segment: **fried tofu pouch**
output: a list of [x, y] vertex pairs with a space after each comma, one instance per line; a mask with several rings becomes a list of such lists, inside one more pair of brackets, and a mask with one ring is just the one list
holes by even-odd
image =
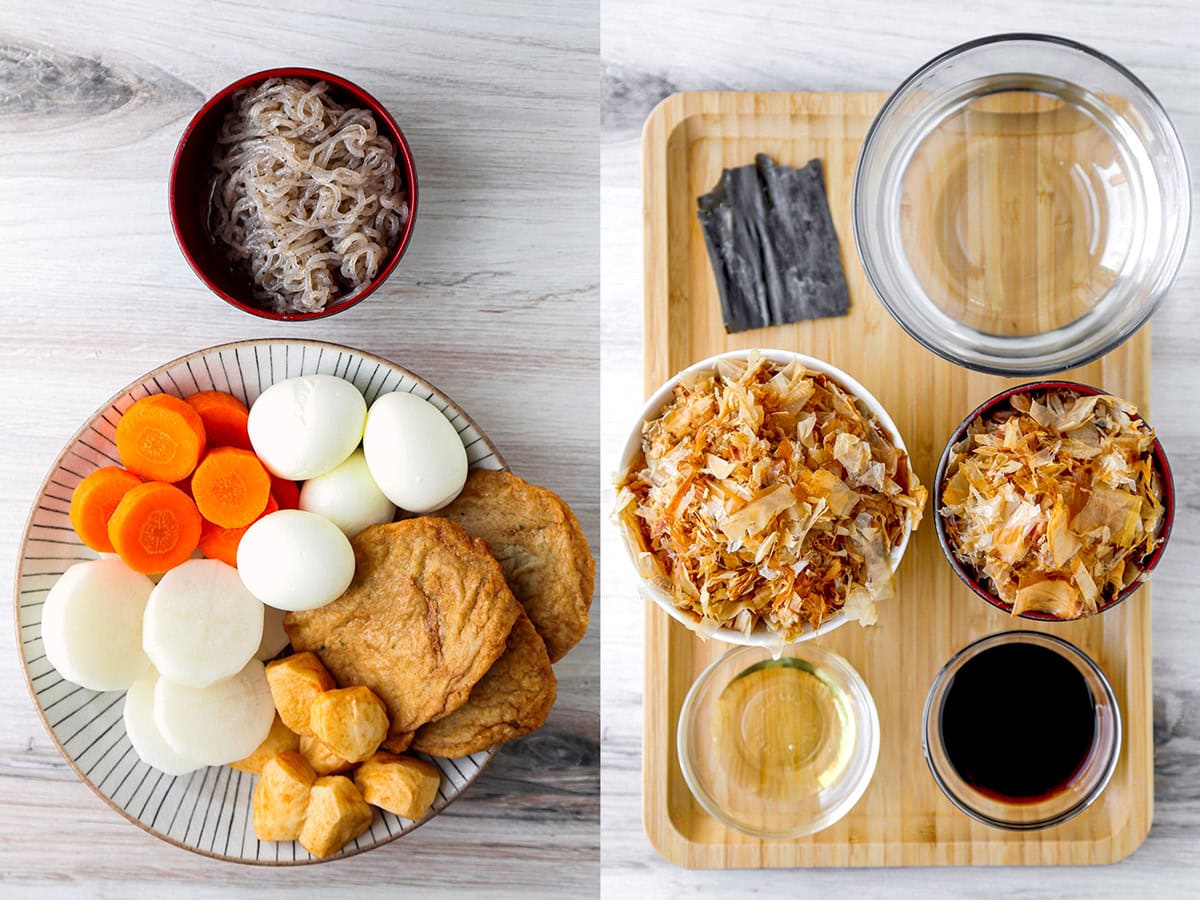
[[354, 783], [342, 774], [320, 777], [312, 786], [308, 803], [307, 815], [297, 839], [303, 847], [318, 858], [328, 857], [369, 829], [373, 819], [373, 812]]
[[310, 652], [299, 652], [285, 658], [268, 663], [266, 667], [266, 674], [273, 701], [284, 724], [292, 731], [299, 735], [311, 735], [310, 715], [313, 702], [319, 695], [336, 687], [334, 680], [318, 656]]
[[388, 734], [389, 726], [386, 708], [383, 703], [369, 688], [360, 685], [323, 692], [315, 698], [310, 711], [310, 726], [315, 737], [336, 755], [353, 763], [362, 762], [373, 754]]
[[505, 581], [502, 570], [482, 540], [472, 538], [459, 525], [441, 518], [421, 517], [367, 528], [351, 539], [356, 565], [354, 579], [345, 594], [320, 609], [287, 613], [284, 626], [295, 649], [315, 652], [339, 684], [363, 685], [372, 690], [386, 705], [392, 735], [402, 734], [449, 713], [465, 703], [473, 687], [501, 655], [521, 608]]
[[354, 780], [367, 802], [404, 818], [415, 820], [422, 818], [433, 804], [441, 781], [441, 773], [433, 763], [411, 756], [402, 756], [382, 751], [375, 754], [355, 770]]
[[278, 713], [272, 723], [269, 733], [261, 745], [247, 757], [229, 764], [232, 768], [241, 771], [260, 775], [266, 762], [284, 751], [295, 751], [300, 749], [300, 738], [283, 723]]
[[253, 793], [252, 806], [255, 833], [260, 841], [287, 841], [299, 838], [305, 825], [311, 790], [317, 779], [316, 773], [297, 751], [285, 751], [267, 761]]
[[582, 638], [588, 626], [595, 576], [595, 563], [580, 524], [570, 507], [552, 491], [528, 483], [511, 472], [473, 469], [459, 497], [436, 514], [459, 523], [470, 534], [485, 541], [503, 569], [506, 580], [545, 643], [551, 662], [557, 662]]
[[412, 741], [412, 749], [440, 757], [455, 758], [468, 755], [527, 734], [539, 728], [548, 716], [556, 696], [556, 679], [544, 643], [528, 617], [521, 614], [506, 643], [506, 651], [474, 688], [466, 704], [445, 717], [419, 728]]

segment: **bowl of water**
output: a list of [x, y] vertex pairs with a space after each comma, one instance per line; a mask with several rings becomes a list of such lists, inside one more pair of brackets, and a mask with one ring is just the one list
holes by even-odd
[[953, 48], [916, 70], [886, 101], [867, 134], [856, 171], [853, 202], [854, 235], [869, 282], [891, 314], [914, 339], [946, 359], [972, 369], [1012, 376], [1043, 375], [1082, 365], [1104, 355], [1136, 332], [1162, 302], [1180, 267], [1189, 229], [1191, 204], [1188, 169], [1181, 142], [1162, 105], [1136, 76], [1112, 59], [1075, 41], [1046, 35], [1010, 34], [984, 38]]

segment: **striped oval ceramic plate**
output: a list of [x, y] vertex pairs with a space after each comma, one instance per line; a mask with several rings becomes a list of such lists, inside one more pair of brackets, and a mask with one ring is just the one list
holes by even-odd
[[[50, 666], [43, 653], [40, 629], [42, 606], [49, 588], [69, 566], [97, 556], [78, 540], [68, 521], [69, 500], [76, 483], [96, 468], [118, 463], [114, 439], [117, 419], [138, 397], [164, 392], [182, 396], [208, 388], [229, 391], [249, 404], [271, 383], [300, 374], [329, 373], [354, 382], [370, 404], [381, 393], [403, 391], [418, 394], [442, 409], [459, 432], [473, 467], [505, 468], [501, 454], [464, 411], [422, 378], [382, 358], [334, 344], [285, 339], [236, 342], [199, 351], [164, 365], [129, 386], [100, 408], [70, 441], [44, 481], [27, 521], [16, 578], [15, 603], [21, 655], [33, 700], [54, 742], [85, 783], [127, 819], [165, 841], [201, 854], [246, 863], [290, 865], [317, 862], [297, 843], [258, 842], [251, 821], [251, 797], [255, 776], [224, 767], [211, 767], [180, 777], [167, 776], [139, 761], [122, 727], [123, 692], [96, 693], [67, 682]], [[393, 840], [438, 814], [471, 783], [490, 759], [491, 750], [455, 760], [434, 759], [444, 778], [436, 800], [426, 818], [414, 822], [377, 810], [372, 828], [330, 860], [359, 853]]]

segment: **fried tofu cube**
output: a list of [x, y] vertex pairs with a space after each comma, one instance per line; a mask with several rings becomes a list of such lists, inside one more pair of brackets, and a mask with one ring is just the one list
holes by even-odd
[[353, 763], [339, 756], [315, 736], [304, 735], [299, 738], [299, 750], [319, 776], [344, 773], [353, 769]]
[[367, 802], [404, 818], [415, 820], [420, 819], [430, 808], [437, 794], [441, 779], [440, 770], [430, 762], [411, 756], [400, 756], [386, 752], [377, 752], [357, 769], [354, 776], [355, 782]]
[[305, 823], [311, 789], [317, 781], [317, 775], [305, 759], [297, 751], [286, 751], [269, 759], [262, 767], [262, 773], [254, 790], [252, 805], [254, 829], [260, 841], [287, 841], [299, 838]]
[[388, 751], [395, 754], [399, 754], [409, 749], [416, 733], [411, 731], [390, 735], [382, 742], [381, 749]]
[[298, 838], [302, 846], [317, 858], [324, 858], [336, 852], [346, 844], [368, 830], [373, 820], [373, 811], [363, 798], [359, 790], [351, 780], [340, 774], [318, 778], [311, 790], [306, 818]]
[[354, 686], [325, 692], [314, 698], [310, 713], [310, 728], [312, 733], [337, 755], [351, 762], [360, 762], [369, 758], [388, 734], [389, 723], [385, 704], [366, 686]]
[[277, 755], [287, 751], [298, 751], [300, 744], [299, 736], [285, 726], [280, 717], [276, 715], [267, 736], [259, 747], [244, 759], [228, 764], [234, 769], [260, 775], [266, 762]]
[[310, 713], [314, 700], [323, 693], [336, 687], [334, 680], [316, 654], [310, 651], [305, 651], [268, 663], [266, 667], [267, 679], [275, 705], [284, 724], [292, 731], [299, 735], [313, 734], [310, 725]]

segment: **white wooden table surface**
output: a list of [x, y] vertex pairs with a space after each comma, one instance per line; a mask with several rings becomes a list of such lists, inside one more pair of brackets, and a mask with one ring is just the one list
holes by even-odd
[[[602, 504], [606, 516], [613, 500], [607, 481], [642, 400], [640, 128], [656, 102], [675, 91], [710, 89], [739, 90], [886, 91], [936, 53], [975, 36], [1007, 31], [1041, 31], [1071, 36], [1115, 57], [1144, 79], [1169, 111], [1191, 157], [1194, 192], [1200, 177], [1200, 7], [1188, 0], [1120, 3], [1012, 1], [1002, 4], [877, 0], [815, 0], [792, 4], [767, 0], [664, 2], [605, 0], [601, 43], [604, 71], [602, 94], [602, 466], [607, 484]], [[1155, 817], [1149, 839], [1130, 859], [1111, 867], [1084, 869], [931, 869], [690, 872], [662, 862], [645, 838], [641, 822], [642, 608], [615, 529], [606, 522], [602, 534], [608, 627], [604, 635], [602, 700], [603, 894], [610, 897], [677, 896], [897, 897], [1154, 898], [1200, 896], [1200, 603], [1196, 602], [1200, 567], [1200, 425], [1195, 389], [1200, 371], [1200, 320], [1194, 310], [1200, 289], [1200, 245], [1195, 236], [1172, 295], [1153, 321], [1153, 420], [1173, 462], [1179, 505], [1171, 546], [1154, 578]]]
[[[499, 445], [515, 471], [560, 493], [572, 504], [597, 546], [596, 436], [598, 427], [597, 83], [598, 9], [595, 0], [524, 2], [223, 2], [5, 2], [0, 2], [0, 436], [0, 570], [11, 573], [28, 506], [52, 461], [70, 435], [107, 397], [148, 370], [191, 350], [244, 337], [283, 336], [331, 340], [381, 354], [425, 376], [465, 407]], [[160, 842], [127, 823], [78, 781], [45, 735], [26, 691], [9, 626], [0, 630], [0, 896], [394, 896], [401, 892], [594, 896], [599, 874], [599, 605], [586, 640], [558, 665], [559, 700], [543, 730], [506, 748], [467, 794], [436, 820], [404, 839], [348, 861], [299, 869], [259, 869], [206, 860]], [[166, 204], [169, 162], [184, 125], [207, 97], [242, 74], [288, 63], [329, 69], [363, 85], [392, 111], [413, 147], [421, 187], [413, 245], [384, 288], [352, 311], [307, 325], [268, 323], [235, 310], [208, 293], [188, 269], [172, 237]]]

